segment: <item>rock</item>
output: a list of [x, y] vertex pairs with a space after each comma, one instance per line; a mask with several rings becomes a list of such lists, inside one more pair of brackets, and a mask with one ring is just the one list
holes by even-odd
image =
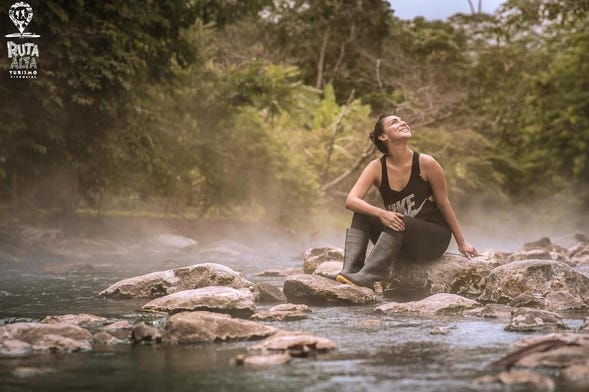
[[233, 318], [229, 315], [203, 311], [177, 313], [170, 317], [166, 326], [163, 339], [165, 343], [178, 344], [190, 344], [206, 342], [263, 338], [275, 333], [277, 329], [251, 321]]
[[329, 261], [343, 261], [344, 254], [343, 250], [339, 248], [325, 247], [317, 247], [315, 248], [311, 248], [306, 251], [303, 256], [304, 260], [303, 271], [308, 274], [312, 274], [320, 264]]
[[309, 318], [308, 314], [311, 313], [311, 309], [308, 306], [300, 304], [283, 304], [274, 307], [266, 311], [259, 312], [249, 317], [253, 320], [264, 321], [291, 321], [305, 319]]
[[46, 352], [44, 351], [58, 352], [91, 351], [92, 334], [85, 329], [72, 324], [58, 323], [53, 324], [32, 322], [10, 324], [0, 327], [0, 347], [6, 356], [10, 356], [14, 355], [19, 356], [29, 349], [23, 344], [14, 341], [24, 342], [29, 345], [32, 352]]
[[438, 326], [431, 329], [430, 334], [437, 335], [447, 335], [449, 332], [446, 328]]
[[95, 334], [94, 333], [93, 341], [94, 339], [94, 344], [105, 345], [110, 345], [119, 344], [123, 342], [112, 335], [106, 332], [102, 331]]
[[101, 331], [105, 332], [117, 338], [118, 339], [129, 340], [130, 338], [133, 327], [129, 322], [125, 320], [121, 320], [107, 325], [101, 328]]
[[509, 263], [516, 261], [533, 259], [538, 260], [550, 260], [561, 261], [567, 263], [571, 263], [571, 261], [567, 254], [552, 250], [548, 249], [532, 249], [513, 253], [509, 256], [507, 258], [506, 262]]
[[574, 383], [575, 388], [579, 390], [589, 390], [589, 360], [583, 364], [572, 365], [564, 369], [561, 373], [564, 379], [570, 383]]
[[333, 350], [337, 347], [334, 342], [326, 338], [319, 337], [300, 331], [280, 331], [247, 349], [251, 351], [272, 352], [288, 353], [294, 357], [305, 357], [313, 354], [316, 352], [324, 352]]
[[536, 337], [522, 339], [515, 343], [515, 347], [526, 347], [540, 344], [544, 342], [553, 341], [559, 341], [565, 344], [585, 346], [589, 348], [589, 335], [587, 334], [570, 333], [564, 332], [558, 333], [552, 333], [540, 336], [534, 336]]
[[0, 336], [0, 358], [13, 358], [26, 357], [32, 354], [33, 350], [30, 344], [26, 342], [20, 340], [6, 339]]
[[41, 320], [41, 323], [47, 323], [51, 324], [60, 323], [69, 324], [87, 327], [93, 327], [102, 325], [107, 323], [108, 319], [103, 317], [90, 314], [65, 314], [67, 315], [48, 316]]
[[301, 269], [297, 268], [285, 268], [287, 269], [280, 270], [276, 269], [272, 269], [266, 270], [256, 274], [256, 276], [271, 277], [283, 277], [287, 276], [301, 274], [305, 272]]
[[318, 265], [313, 274], [321, 275], [322, 276], [336, 274], [338, 273], [342, 270], [343, 266], [343, 262], [337, 261], [327, 261]]
[[132, 328], [130, 340], [134, 343], [152, 343], [150, 342], [160, 343], [162, 339], [162, 335], [157, 328], [148, 325], [143, 322], [141, 322], [136, 325]]
[[529, 243], [524, 243], [524, 249], [527, 250], [542, 248], [551, 248], [553, 244], [552, 244], [551, 240], [547, 237], [543, 237], [535, 241], [527, 242]]
[[18, 366], [11, 372], [13, 376], [20, 378], [27, 378], [39, 376], [48, 374], [56, 372], [56, 369], [44, 367], [36, 367]]
[[531, 371], [521, 370], [513, 370], [506, 372], [501, 372], [496, 378], [504, 385], [531, 388], [535, 391], [553, 391], [555, 387], [554, 381], [549, 377]]
[[382, 321], [377, 319], [363, 319], [365, 320], [361, 320], [359, 323], [361, 327], [372, 328], [377, 329], [375, 328], [380, 328], [382, 325]]
[[561, 262], [545, 260], [523, 260], [506, 264], [493, 269], [487, 278], [487, 283], [483, 292], [478, 299], [482, 302], [492, 302], [513, 305], [516, 298], [523, 294], [533, 297], [544, 299], [543, 307], [548, 310], [557, 311], [561, 310], [564, 305], [552, 297], [546, 302], [545, 298], [549, 293], [560, 292], [559, 296], [569, 295], [575, 299], [576, 303], [583, 302], [586, 308], [589, 298], [589, 278]]
[[465, 315], [479, 317], [496, 319], [505, 320], [510, 320], [512, 311], [516, 308], [510, 306], [498, 304], [486, 304], [486, 305], [469, 310], [464, 312]]
[[589, 264], [589, 243], [585, 242], [579, 242], [574, 246], [568, 249], [570, 259], [573, 264]]
[[261, 283], [256, 285], [258, 294], [257, 302], [262, 303], [281, 303], [286, 302], [286, 297], [282, 291], [280, 287], [270, 284], [265, 283]]
[[589, 331], [589, 317], [585, 317], [583, 325], [580, 328], [581, 331]]
[[433, 261], [425, 263], [406, 262], [402, 260], [395, 261], [383, 283], [384, 293], [386, 297], [398, 300], [412, 300], [421, 299], [430, 295], [440, 293], [452, 293], [471, 298], [475, 298], [482, 293], [486, 283], [486, 278], [490, 271], [502, 263], [501, 259], [491, 256], [481, 256], [469, 259], [461, 255], [447, 253]]
[[371, 289], [342, 284], [330, 279], [316, 275], [301, 274], [288, 277], [285, 281], [283, 290], [289, 302], [296, 303], [302, 303], [312, 305], [358, 304], [366, 304], [376, 302], [376, 294]]
[[269, 355], [254, 355], [250, 356], [240, 355], [236, 357], [233, 361], [236, 365], [240, 366], [253, 367], [267, 367], [281, 365], [288, 363], [293, 359], [289, 354], [271, 354]]
[[589, 359], [589, 348], [584, 346], [564, 346], [543, 352], [535, 352], [520, 359], [516, 364], [518, 367], [535, 368], [541, 368], [545, 367], [554, 368], [563, 368], [574, 365], [584, 365]]
[[422, 300], [403, 303], [392, 302], [376, 307], [375, 311], [387, 314], [407, 313], [421, 315], [439, 315], [460, 314], [468, 309], [472, 309], [480, 305], [478, 302], [455, 294], [439, 293], [426, 298]]
[[554, 313], [544, 310], [528, 308], [518, 308], [512, 312], [511, 320], [505, 328], [508, 331], [519, 331], [517, 332], [547, 330], [562, 329], [566, 328], [561, 319]]
[[176, 292], [210, 286], [225, 286], [237, 289], [247, 288], [253, 289], [254, 285], [237, 272], [223, 265], [212, 263], [205, 263], [164, 271], [159, 271], [127, 279], [117, 282], [101, 292], [100, 296], [127, 298], [135, 298], [158, 297], [171, 294]]
[[186, 311], [204, 310], [230, 314], [240, 317], [250, 317], [255, 311], [254, 297], [250, 290], [246, 289], [240, 289], [240, 290], [222, 286], [209, 286], [197, 289], [181, 291], [159, 298], [157, 298], [144, 305], [141, 309], [147, 311], [166, 312], [171, 314]]
[[563, 291], [548, 292], [544, 298], [544, 306], [548, 309], [557, 309], [561, 311], [574, 311], [587, 309], [587, 305], [578, 297], [573, 296], [570, 292]]

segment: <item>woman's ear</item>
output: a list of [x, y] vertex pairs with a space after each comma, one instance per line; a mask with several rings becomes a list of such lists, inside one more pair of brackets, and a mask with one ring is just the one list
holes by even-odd
[[386, 141], [388, 138], [384, 133], [380, 135], [379, 134], [378, 139], [382, 141]]

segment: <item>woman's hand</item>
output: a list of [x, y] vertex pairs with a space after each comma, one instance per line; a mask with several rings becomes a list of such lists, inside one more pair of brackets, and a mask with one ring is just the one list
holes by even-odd
[[479, 256], [479, 254], [477, 250], [473, 246], [466, 242], [462, 242], [464, 243], [458, 244], [459, 251], [465, 256], [469, 259], [472, 257]]
[[385, 210], [379, 215], [380, 221], [387, 227], [388, 227], [395, 231], [401, 231], [405, 230], [405, 225], [403, 219], [403, 215], [399, 213]]

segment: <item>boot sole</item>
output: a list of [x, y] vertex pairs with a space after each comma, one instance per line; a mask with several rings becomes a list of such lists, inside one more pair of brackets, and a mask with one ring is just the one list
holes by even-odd
[[336, 276], [336, 281], [343, 284], [347, 284], [352, 286], [359, 287], [361, 286], [359, 286], [350, 280], [344, 277], [344, 276], [340, 274]]

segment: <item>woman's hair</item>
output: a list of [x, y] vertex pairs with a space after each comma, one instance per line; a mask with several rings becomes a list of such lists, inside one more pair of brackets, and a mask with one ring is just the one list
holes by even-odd
[[384, 128], [383, 121], [386, 117], [395, 115], [391, 113], [382, 113], [378, 118], [375, 124], [373, 132], [370, 133], [369, 137], [371, 141], [375, 144], [379, 151], [386, 154], [388, 150], [384, 142], [378, 138], [384, 133]]

